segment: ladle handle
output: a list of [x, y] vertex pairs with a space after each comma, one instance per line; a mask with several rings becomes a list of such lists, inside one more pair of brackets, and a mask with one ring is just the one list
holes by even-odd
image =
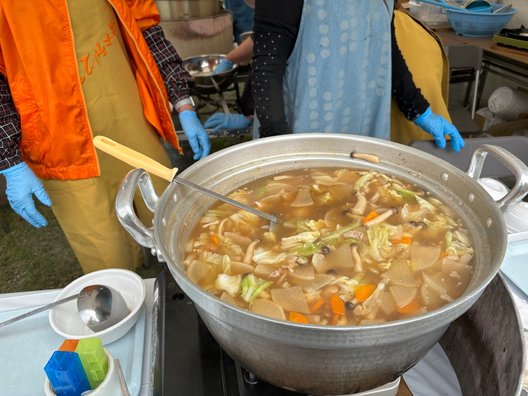
[[464, 8], [451, 5], [443, 1], [429, 0], [416, 0], [419, 2], [435, 6], [447, 9], [459, 10], [457, 11], [464, 10], [462, 9]]
[[279, 219], [275, 216], [261, 211], [253, 208], [247, 205], [241, 203], [225, 196], [217, 193], [211, 190], [206, 189], [186, 179], [175, 176], [174, 181], [196, 190], [206, 195], [239, 208], [261, 217], [275, 223], [279, 223]]
[[141, 168], [152, 174], [156, 175], [170, 182], [172, 182], [178, 170], [177, 168], [168, 168], [153, 159], [114, 141], [113, 140], [103, 136], [96, 136], [93, 140], [95, 147], [108, 154], [136, 168]]
[[80, 294], [76, 294], [43, 306], [34, 310], [28, 312], [5, 321], [0, 322], [0, 328], [4, 327], [10, 324], [21, 320], [36, 314], [47, 310], [55, 306], [78, 298]]

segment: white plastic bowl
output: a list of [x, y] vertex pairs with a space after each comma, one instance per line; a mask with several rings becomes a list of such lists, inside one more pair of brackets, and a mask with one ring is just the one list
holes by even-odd
[[121, 269], [105, 269], [87, 274], [75, 280], [68, 285], [56, 296], [55, 301], [80, 292], [82, 288], [88, 285], [100, 284], [112, 287], [122, 295], [126, 302], [130, 313], [120, 322], [102, 331], [94, 332], [85, 325], [78, 312], [76, 300], [61, 304], [50, 310], [49, 315], [49, 322], [55, 332], [66, 339], [82, 339], [92, 337], [99, 337], [103, 345], [109, 344], [126, 334], [136, 323], [140, 314], [146, 295], [145, 285], [141, 277], [132, 271]]
[[515, 205], [505, 214], [504, 218], [507, 226], [510, 233], [519, 233], [528, 231], [528, 202], [521, 201]]

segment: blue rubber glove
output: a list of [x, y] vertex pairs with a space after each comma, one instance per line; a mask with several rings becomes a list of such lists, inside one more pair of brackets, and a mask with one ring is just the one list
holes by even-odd
[[219, 62], [218, 64], [213, 71], [213, 75], [221, 74], [229, 71], [233, 68], [234, 64], [234, 63], [224, 58], [222, 58]]
[[454, 125], [453, 125], [440, 115], [433, 113], [429, 106], [425, 112], [414, 120], [414, 123], [425, 131], [433, 136], [436, 145], [442, 149], [446, 147], [446, 143], [445, 134], [451, 137], [451, 146], [455, 152], [459, 152], [464, 146], [464, 141], [460, 134]]
[[46, 219], [36, 209], [32, 195], [34, 194], [44, 205], [51, 206], [51, 201], [39, 179], [35, 175], [31, 169], [27, 165], [23, 162], [0, 172], [6, 179], [6, 195], [12, 209], [19, 215], [29, 223], [35, 227], [39, 228], [47, 225]]
[[207, 156], [210, 152], [211, 146], [207, 132], [198, 118], [196, 112], [191, 110], [183, 110], [179, 115], [179, 119], [183, 128], [184, 132], [187, 137], [192, 150], [194, 154], [193, 160], [198, 160]]
[[241, 114], [233, 114], [215, 113], [205, 121], [204, 126], [206, 128], [212, 129], [212, 133], [218, 133], [221, 129], [232, 130], [239, 130], [247, 128], [250, 124], [250, 120], [245, 116]]

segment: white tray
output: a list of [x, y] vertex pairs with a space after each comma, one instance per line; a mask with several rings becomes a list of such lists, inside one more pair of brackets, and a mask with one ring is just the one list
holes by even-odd
[[[54, 351], [58, 349], [64, 340], [52, 330], [48, 320], [48, 312], [42, 312], [34, 316], [29, 317], [0, 329], [0, 395], [21, 396], [32, 395], [44, 395], [43, 389], [45, 377], [44, 367]], [[120, 361], [131, 396], [139, 396], [142, 384], [143, 357], [144, 353], [146, 312], [144, 306], [137, 323], [127, 334], [118, 340], [106, 346], [112, 355]], [[42, 305], [53, 301], [59, 290], [30, 293], [17, 293], [0, 296], [0, 321], [6, 320]]]

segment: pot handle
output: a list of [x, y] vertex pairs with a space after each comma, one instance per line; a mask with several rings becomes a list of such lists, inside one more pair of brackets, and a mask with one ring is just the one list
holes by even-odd
[[136, 169], [129, 172], [121, 184], [116, 197], [115, 207], [118, 219], [122, 225], [140, 245], [153, 249], [155, 245], [153, 233], [153, 228], [148, 228], [140, 221], [135, 212], [133, 202], [136, 190], [138, 186], [148, 209], [154, 213], [159, 202], [159, 198], [155, 191], [149, 174], [143, 169]]
[[478, 180], [481, 174], [486, 156], [491, 154], [505, 165], [512, 172], [516, 179], [514, 187], [502, 198], [496, 202], [501, 211], [505, 213], [514, 205], [522, 200], [524, 196], [528, 193], [528, 168], [526, 164], [511, 153], [505, 149], [499, 146], [484, 144], [476, 149], [473, 154], [468, 168], [467, 173], [473, 179]]

